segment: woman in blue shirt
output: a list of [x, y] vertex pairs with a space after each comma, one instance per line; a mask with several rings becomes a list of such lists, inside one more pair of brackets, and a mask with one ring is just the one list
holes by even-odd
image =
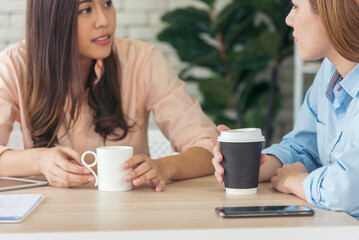
[[[293, 7], [286, 19], [286, 23], [293, 28], [294, 41], [298, 47], [299, 55], [304, 61], [325, 58], [312, 86], [308, 91], [303, 104], [299, 112], [294, 129], [284, 137], [282, 142], [263, 150], [259, 181], [271, 181], [276, 189], [280, 192], [294, 194], [315, 206], [338, 211], [344, 211], [359, 219], [359, 93], [359, 0], [292, 0]], [[223, 176], [224, 170], [221, 164], [222, 158], [218, 146], [214, 149], [215, 157], [212, 162], [216, 170], [215, 174], [219, 182], [223, 182]], [[218, 131], [226, 130], [226, 126], [219, 126]]]

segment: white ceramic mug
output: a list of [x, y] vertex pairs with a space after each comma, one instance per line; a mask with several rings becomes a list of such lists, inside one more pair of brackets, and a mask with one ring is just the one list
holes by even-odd
[[[133, 147], [123, 146], [107, 146], [105, 147], [100, 147], [96, 148], [96, 153], [89, 151], [83, 152], [81, 160], [83, 165], [91, 171], [95, 178], [95, 186], [98, 186], [99, 191], [128, 191], [132, 189], [132, 182], [124, 182], [124, 176], [133, 169], [123, 169], [122, 164], [133, 156]], [[88, 154], [92, 154], [95, 158], [94, 162], [90, 164], [85, 163], [85, 156]], [[97, 163], [97, 169], [98, 177], [92, 169]]]

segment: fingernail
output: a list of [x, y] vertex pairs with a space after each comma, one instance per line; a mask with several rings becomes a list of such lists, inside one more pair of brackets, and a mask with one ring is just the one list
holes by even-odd
[[123, 168], [128, 168], [129, 166], [130, 165], [126, 162], [124, 163], [123, 164]]
[[94, 182], [95, 180], [95, 178], [93, 177], [89, 177], [88, 180], [90, 182]]
[[220, 159], [220, 155], [218, 155], [220, 154], [216, 155], [216, 159], [219, 160]]
[[136, 185], [141, 183], [141, 180], [140, 179], [136, 179], [135, 181], [134, 179], [134, 184], [136, 184]]
[[131, 175], [126, 175], [125, 177], [125, 181], [130, 181], [132, 179]]
[[90, 170], [86, 168], [86, 169], [83, 170], [83, 173], [86, 174], [90, 174]]

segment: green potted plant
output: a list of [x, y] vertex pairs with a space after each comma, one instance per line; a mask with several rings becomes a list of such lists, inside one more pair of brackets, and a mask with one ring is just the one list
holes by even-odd
[[[280, 64], [287, 57], [292, 55], [293, 49], [291, 30], [285, 23], [285, 17], [290, 8], [287, 0], [233, 0], [220, 12], [215, 11], [216, 0], [196, 0], [204, 3], [206, 8], [197, 8], [191, 7], [176, 9], [163, 15], [161, 20], [167, 24], [165, 29], [159, 33], [158, 39], [173, 46], [179, 57], [188, 66], [179, 74], [184, 81], [196, 81], [204, 98], [202, 105], [205, 112], [218, 124], [225, 124], [231, 127], [259, 127], [264, 129], [268, 145], [270, 144], [273, 130], [272, 123], [280, 108], [281, 100], [277, 81]], [[198, 77], [194, 75], [192, 70], [199, 67], [204, 68], [210, 73], [208, 77]], [[268, 76], [262, 79], [257, 76], [265, 70], [269, 71]]]

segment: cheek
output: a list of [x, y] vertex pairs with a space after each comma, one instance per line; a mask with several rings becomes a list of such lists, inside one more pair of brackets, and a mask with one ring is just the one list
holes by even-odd
[[84, 26], [84, 24], [81, 24], [81, 21], [78, 21], [78, 28], [77, 33], [78, 31], [78, 37], [79, 47], [83, 46], [86, 42], [87, 37], [88, 33], [87, 35], [88, 32]]
[[111, 30], [112, 31], [114, 32], [116, 28], [116, 13], [114, 9], [113, 12], [110, 14], [109, 19], [110, 25], [109, 23]]
[[298, 52], [301, 59], [305, 61], [311, 61], [320, 59], [326, 57], [327, 49], [327, 45], [320, 39], [315, 39], [312, 37], [305, 39], [298, 44]]
[[79, 51], [81, 55], [87, 55], [90, 50], [91, 46], [91, 40], [90, 29], [87, 28], [82, 25], [78, 25], [78, 43]]
[[313, 27], [313, 31], [309, 32], [310, 36], [311, 36], [309, 40], [310, 41], [312, 41], [312, 43], [307, 43], [310, 44], [312, 51], [317, 53], [318, 54], [320, 58], [325, 57], [328, 51], [330, 50], [331, 46], [327, 37], [327, 35], [322, 26], [318, 24], [314, 29]]

